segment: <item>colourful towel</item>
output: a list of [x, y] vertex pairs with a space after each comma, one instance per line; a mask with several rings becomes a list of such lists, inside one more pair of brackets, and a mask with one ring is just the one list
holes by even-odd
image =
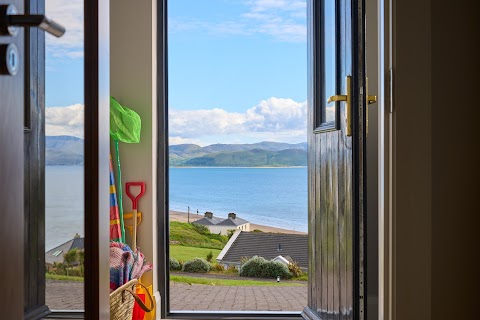
[[121, 229], [119, 211], [116, 193], [114, 173], [113, 174], [112, 158], [110, 154], [110, 241], [121, 241]]
[[120, 242], [110, 242], [110, 293], [122, 285], [133, 279], [139, 279], [144, 273], [153, 269], [152, 264], [146, 262], [143, 254], [137, 249], [135, 254], [128, 245]]

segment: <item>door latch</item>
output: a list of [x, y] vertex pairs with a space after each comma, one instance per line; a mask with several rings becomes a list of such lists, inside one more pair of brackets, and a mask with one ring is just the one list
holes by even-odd
[[18, 32], [18, 27], [37, 27], [57, 37], [61, 37], [65, 32], [65, 28], [59, 24], [54, 21], [49, 19], [44, 15], [35, 14], [31, 15], [25, 15], [17, 14], [17, 8], [12, 4], [7, 5], [0, 5], [0, 36], [15, 36]]
[[368, 78], [366, 78], [365, 87], [366, 85], [366, 101], [365, 105], [366, 119], [366, 135], [368, 135], [369, 125], [369, 105], [374, 103], [377, 102], [377, 96], [375, 95], [368, 95], [369, 90], [368, 83]]

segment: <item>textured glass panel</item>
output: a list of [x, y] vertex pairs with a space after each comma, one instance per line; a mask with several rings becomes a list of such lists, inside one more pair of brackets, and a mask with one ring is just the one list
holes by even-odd
[[[323, 26], [324, 45], [323, 49], [324, 85], [323, 89], [324, 89], [326, 99], [336, 94], [336, 41], [335, 0], [323, 0], [324, 15]], [[323, 122], [335, 121], [335, 102], [330, 103], [325, 105], [325, 110], [323, 110]]]

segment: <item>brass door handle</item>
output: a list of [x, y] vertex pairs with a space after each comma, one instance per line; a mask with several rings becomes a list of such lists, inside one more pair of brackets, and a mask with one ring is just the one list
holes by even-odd
[[327, 103], [335, 102], [340, 101], [347, 101], [347, 95], [333, 95], [335, 96], [331, 96], [327, 101]]
[[346, 79], [346, 87], [347, 91], [345, 95], [335, 95], [330, 97], [327, 101], [327, 103], [334, 102], [346, 102], [346, 133], [347, 137], [352, 135], [351, 116], [351, 76], [347, 76]]

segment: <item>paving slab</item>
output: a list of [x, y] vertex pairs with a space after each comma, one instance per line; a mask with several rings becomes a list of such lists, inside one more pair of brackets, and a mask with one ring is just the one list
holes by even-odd
[[[176, 283], [172, 282], [170, 286], [170, 305], [172, 311], [193, 311], [197, 310], [204, 311], [302, 311], [307, 302], [307, 285], [297, 286], [217, 286], [193, 284]], [[84, 284], [81, 282], [76, 282], [52, 280], [46, 280], [46, 302], [51, 310], [84, 310]]]

